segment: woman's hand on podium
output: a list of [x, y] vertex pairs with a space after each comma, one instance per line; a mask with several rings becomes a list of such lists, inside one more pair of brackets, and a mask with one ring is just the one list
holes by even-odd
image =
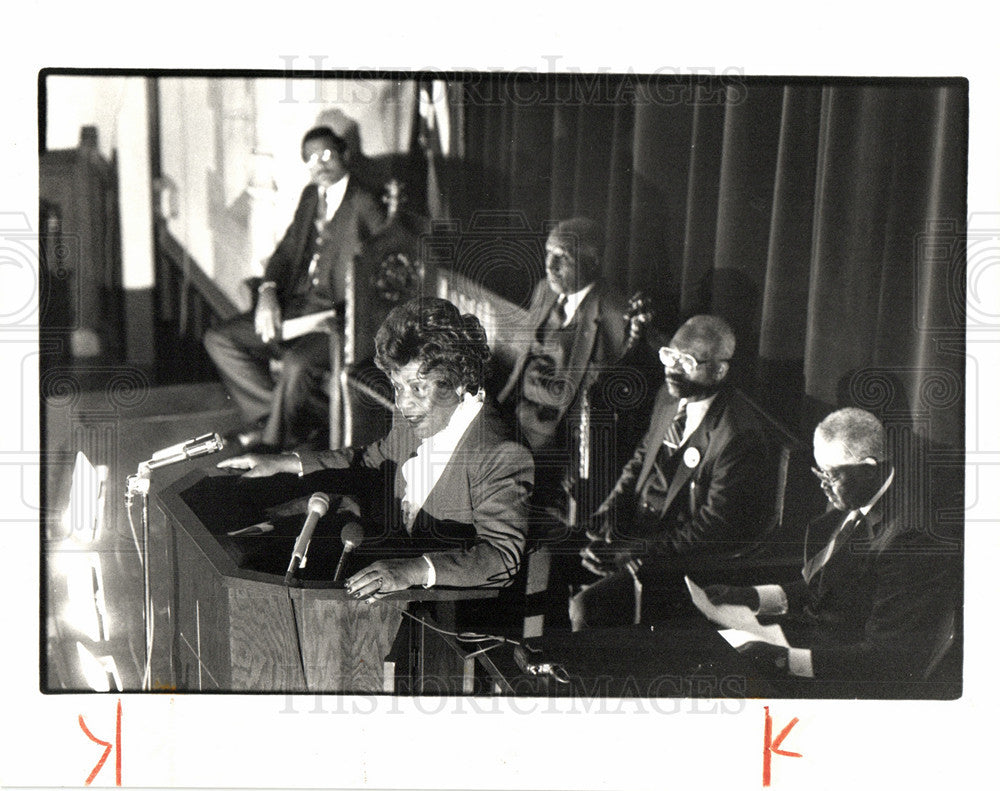
[[247, 478], [266, 477], [279, 473], [301, 474], [302, 468], [301, 460], [294, 454], [255, 454], [251, 453], [233, 457], [218, 463], [216, 468], [232, 470], [245, 470], [242, 476]]
[[427, 562], [421, 557], [409, 559], [390, 559], [376, 561], [355, 574], [345, 582], [347, 593], [357, 599], [381, 598], [384, 594], [422, 584], [426, 581], [428, 572]]

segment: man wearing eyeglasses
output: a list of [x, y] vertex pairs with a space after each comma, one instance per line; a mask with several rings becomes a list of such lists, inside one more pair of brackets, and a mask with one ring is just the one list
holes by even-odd
[[[310, 183], [303, 190], [293, 220], [266, 265], [253, 311], [234, 318], [205, 333], [204, 345], [216, 365], [223, 383], [245, 419], [245, 429], [231, 437], [243, 450], [266, 452], [294, 447], [309, 439], [310, 434], [326, 424], [327, 402], [321, 388], [323, 373], [329, 369], [329, 336], [321, 331], [309, 332], [289, 340], [281, 338], [282, 321], [344, 306], [347, 274], [362, 243], [379, 229], [385, 220], [379, 202], [348, 174], [349, 152], [345, 141], [329, 127], [321, 126], [309, 130], [302, 139], [301, 156], [309, 172]], [[272, 379], [268, 362], [274, 358], [283, 361], [277, 382]]]
[[585, 569], [603, 578], [571, 599], [570, 615], [574, 630], [667, 619], [685, 602], [682, 574], [695, 572], [701, 560], [730, 554], [746, 547], [767, 524], [773, 510], [776, 480], [776, 449], [755, 411], [739, 393], [726, 385], [736, 338], [727, 323], [717, 316], [699, 315], [687, 320], [660, 353], [666, 380], [658, 393], [647, 433], [630, 461], [626, 464], [612, 493], [594, 514], [588, 546], [581, 552]]
[[[759, 616], [779, 619], [792, 648], [754, 641], [741, 647], [744, 654], [769, 670], [829, 682], [890, 681], [922, 681], [941, 645], [942, 627], [952, 614], [960, 578], [957, 565], [959, 545], [932, 535], [920, 506], [920, 493], [906, 487], [906, 470], [897, 470], [887, 457], [884, 427], [874, 415], [858, 408], [845, 408], [831, 414], [818, 425], [814, 434], [815, 473], [832, 508], [808, 527], [801, 578], [788, 584], [750, 587], [708, 586], [705, 592], [714, 604], [746, 605]], [[806, 690], [811, 694], [841, 689], [830, 683]]]

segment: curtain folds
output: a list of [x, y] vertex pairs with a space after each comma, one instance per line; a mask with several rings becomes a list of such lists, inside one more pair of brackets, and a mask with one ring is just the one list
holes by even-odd
[[[654, 301], [659, 331], [668, 337], [681, 320], [698, 312], [716, 312], [729, 320], [738, 334], [737, 380], [770, 411], [793, 427], [809, 428], [833, 407], [854, 403], [882, 416], [905, 416], [924, 439], [958, 449], [964, 442], [964, 251], [968, 92], [963, 80], [826, 81], [777, 78], [718, 81], [577, 75], [497, 75], [489, 93], [479, 84], [465, 91], [463, 107], [465, 152], [455, 192], [462, 197], [454, 215], [469, 224], [479, 210], [510, 212], [541, 238], [550, 223], [578, 214], [603, 222], [606, 237], [603, 275], [628, 293], [641, 289]], [[525, 278], [538, 276], [539, 262], [524, 263]], [[524, 284], [510, 285], [518, 296], [531, 292]]]

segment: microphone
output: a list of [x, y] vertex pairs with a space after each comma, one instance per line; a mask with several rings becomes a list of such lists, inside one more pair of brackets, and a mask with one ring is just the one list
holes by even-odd
[[223, 442], [218, 433], [208, 433], [155, 452], [149, 460], [140, 463], [139, 468], [146, 471], [217, 452], [223, 449]]
[[333, 580], [334, 582], [339, 581], [342, 575], [347, 555], [355, 548], [363, 542], [364, 538], [364, 534], [362, 526], [354, 521], [349, 521], [343, 527], [341, 533], [341, 540], [343, 544], [343, 548], [336, 568]]
[[318, 491], [310, 497], [308, 504], [308, 513], [302, 529], [295, 543], [292, 556], [284, 580], [286, 585], [293, 585], [297, 571], [306, 564], [306, 553], [314, 530], [319, 519], [326, 514], [330, 504], [329, 495]]

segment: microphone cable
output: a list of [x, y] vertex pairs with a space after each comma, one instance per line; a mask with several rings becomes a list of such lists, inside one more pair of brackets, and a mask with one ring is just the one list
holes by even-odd
[[570, 677], [563, 665], [559, 663], [529, 661], [531, 654], [541, 654], [540, 650], [532, 648], [525, 642], [500, 635], [483, 634], [467, 631], [450, 631], [437, 626], [409, 612], [406, 608], [397, 606], [383, 599], [374, 599], [375, 603], [383, 604], [397, 610], [412, 620], [440, 634], [451, 637], [462, 643], [492, 643], [469, 653], [462, 653], [457, 647], [446, 641], [460, 659], [466, 660], [488, 652], [502, 645], [509, 644], [514, 646], [515, 660], [524, 671], [532, 675], [544, 675], [552, 677], [560, 684], [570, 684]]

